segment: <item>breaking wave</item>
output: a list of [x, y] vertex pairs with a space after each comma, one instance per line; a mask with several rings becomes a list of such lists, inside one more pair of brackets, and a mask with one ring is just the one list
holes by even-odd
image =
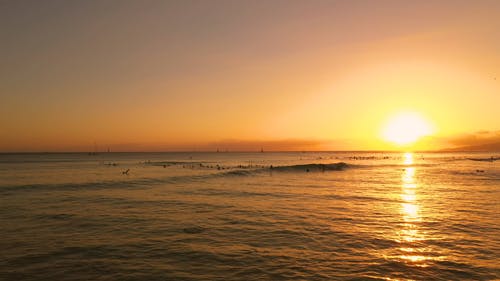
[[[339, 163], [321, 164], [314, 163], [297, 165], [271, 166], [258, 165], [248, 166], [223, 167], [219, 169], [215, 168], [206, 174], [192, 175], [167, 176], [163, 177], [139, 178], [135, 178], [119, 180], [94, 181], [77, 183], [32, 184], [14, 185], [0, 187], [0, 192], [8, 192], [16, 190], [36, 190], [89, 189], [97, 189], [120, 188], [126, 189], [141, 188], [154, 185], [165, 184], [173, 184], [177, 183], [203, 180], [207, 180], [211, 178], [250, 176], [257, 176], [263, 172], [271, 171], [274, 172], [314, 172], [341, 171], [351, 166], [346, 163], [340, 161]], [[184, 162], [178, 162], [172, 165], [186, 164]]]

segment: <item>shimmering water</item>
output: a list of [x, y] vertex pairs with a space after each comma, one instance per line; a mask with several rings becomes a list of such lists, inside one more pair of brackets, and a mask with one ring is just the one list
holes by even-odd
[[500, 278], [500, 161], [486, 161], [499, 154], [375, 153], [324, 153], [105, 153], [96, 155], [78, 154], [0, 154], [0, 280], [492, 280]]

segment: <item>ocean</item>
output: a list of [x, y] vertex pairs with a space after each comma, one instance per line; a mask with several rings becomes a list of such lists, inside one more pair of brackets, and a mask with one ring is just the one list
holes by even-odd
[[84, 153], [0, 154], [0, 280], [500, 280], [500, 161], [495, 161], [500, 153], [399, 153], [377, 152], [306, 152], [194, 153], [102, 153], [90, 155]]

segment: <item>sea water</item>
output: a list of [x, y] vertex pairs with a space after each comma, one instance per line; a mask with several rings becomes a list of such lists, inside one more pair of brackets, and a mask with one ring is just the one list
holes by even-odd
[[147, 153], [51, 154], [0, 154], [0, 280], [494, 280], [500, 277], [500, 161], [495, 161], [499, 153], [435, 153], [311, 152], [265, 153]]

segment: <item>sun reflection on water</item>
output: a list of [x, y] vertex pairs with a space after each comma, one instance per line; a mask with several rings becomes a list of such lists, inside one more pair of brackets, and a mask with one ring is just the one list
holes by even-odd
[[413, 153], [405, 153], [403, 156], [403, 164], [408, 166], [404, 168], [401, 180], [402, 184], [401, 197], [402, 201], [401, 206], [401, 213], [404, 222], [398, 234], [402, 245], [398, 250], [403, 253], [397, 257], [401, 260], [419, 266], [426, 266], [425, 261], [433, 258], [432, 257], [423, 255], [425, 249], [418, 245], [417, 242], [425, 241], [425, 235], [420, 231], [418, 223], [422, 221], [418, 197], [418, 185], [415, 179], [416, 168], [413, 166], [414, 162]]
[[417, 186], [415, 179], [415, 167], [410, 167], [413, 163], [413, 153], [404, 153], [404, 164], [409, 166], [404, 169], [404, 172], [402, 176], [402, 192], [401, 197], [403, 201], [402, 205], [402, 212], [405, 223], [420, 221], [419, 212], [419, 208], [417, 200], [417, 196], [416, 192]]
[[408, 153], [404, 153], [403, 157], [404, 159], [403, 163], [406, 165], [410, 165], [413, 164], [413, 153], [407, 152]]
[[[394, 196], [400, 198], [398, 205], [394, 205], [396, 218], [398, 222], [398, 227], [395, 232], [391, 231], [391, 237], [399, 245], [396, 247], [392, 247], [383, 254], [384, 258], [393, 261], [404, 263], [409, 266], [412, 266], [424, 268], [433, 266], [435, 262], [444, 260], [448, 257], [442, 254], [430, 241], [441, 239], [435, 236], [435, 232], [426, 225], [432, 220], [432, 216], [429, 212], [428, 206], [425, 204], [429, 198], [429, 194], [418, 180], [426, 170], [419, 170], [414, 160], [414, 155], [411, 153], [404, 153], [401, 159], [402, 167], [400, 176], [397, 180], [400, 188], [396, 190]], [[387, 280], [391, 280], [388, 275]]]

